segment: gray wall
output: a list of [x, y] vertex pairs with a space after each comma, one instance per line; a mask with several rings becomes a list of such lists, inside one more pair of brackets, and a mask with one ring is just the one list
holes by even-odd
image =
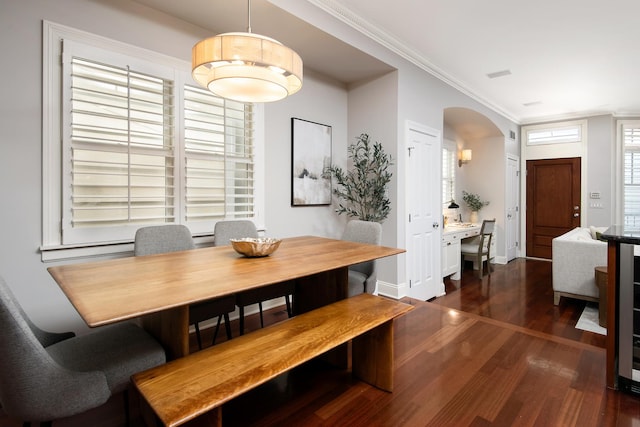
[[[5, 65], [0, 83], [3, 102], [0, 118], [0, 193], [3, 203], [0, 219], [2, 226], [2, 243], [0, 247], [0, 274], [5, 277], [28, 313], [41, 325], [55, 329], [83, 329], [83, 323], [47, 272], [39, 253], [42, 223], [42, 173], [41, 120], [42, 20], [48, 20], [189, 61], [192, 45], [211, 31], [198, 28], [128, 0], [33, 0], [11, 1], [3, 0], [0, 18], [0, 49]], [[385, 245], [405, 247], [404, 153], [401, 149], [404, 139], [404, 123], [409, 120], [440, 130], [443, 126], [443, 109], [452, 106], [472, 108], [487, 116], [506, 134], [516, 126], [510, 121], [415, 66], [305, 2], [275, 1], [298, 11], [305, 19], [395, 67], [399, 71], [349, 88], [306, 70], [303, 90], [289, 99], [265, 106], [266, 197], [264, 217], [268, 235], [285, 237], [302, 233], [339, 237], [346, 218], [337, 217], [330, 206], [297, 208], [290, 207], [290, 117], [297, 117], [331, 125], [333, 130], [333, 156], [337, 165], [346, 166], [346, 145], [361, 132], [366, 131], [382, 142], [396, 160], [396, 172], [390, 193], [393, 205], [392, 217], [384, 224]], [[379, 275], [385, 281], [400, 284], [405, 280], [404, 257], [394, 257], [385, 261]]]
[[[0, 118], [0, 196], [4, 202], [0, 217], [2, 228], [2, 242], [0, 246], [0, 273], [7, 281], [29, 315], [40, 325], [54, 329], [85, 330], [84, 324], [46, 270], [51, 264], [42, 263], [39, 251], [42, 226], [42, 153], [41, 142], [42, 20], [47, 20], [159, 52], [190, 62], [191, 46], [209, 32], [128, 1], [45, 0], [3, 1], [0, 17], [0, 50], [8, 63], [17, 66], [4, 68], [0, 86], [4, 101]], [[295, 235], [311, 234], [338, 237], [342, 233], [343, 219], [337, 217], [331, 206], [290, 208], [291, 116], [331, 125], [333, 133], [333, 149], [337, 163], [346, 167], [347, 121], [348, 91], [344, 86], [306, 70], [304, 87], [298, 94], [282, 102], [265, 105], [265, 150], [266, 165], [265, 224], [269, 235], [285, 237]]]
[[[588, 206], [582, 208], [587, 210], [586, 225], [603, 226], [609, 226], [616, 222], [614, 218], [615, 207], [614, 202], [615, 198], [613, 176], [616, 145], [615, 128], [615, 120], [610, 114], [588, 118], [588, 134], [587, 181], [587, 194], [594, 192], [600, 192], [602, 198], [598, 200], [587, 199]], [[594, 203], [602, 204], [602, 208], [590, 207]]]

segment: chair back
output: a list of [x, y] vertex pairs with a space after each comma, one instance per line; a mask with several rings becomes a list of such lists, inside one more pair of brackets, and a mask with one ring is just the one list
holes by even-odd
[[218, 221], [214, 227], [214, 233], [213, 246], [221, 246], [230, 245], [230, 239], [237, 238], [256, 238], [260, 236], [254, 223], [249, 220], [226, 220], [224, 221]]
[[[25, 421], [47, 421], [75, 414], [96, 406], [96, 401], [106, 402], [110, 394], [103, 372], [73, 372], [63, 368], [51, 358], [30, 327], [31, 321], [27, 318], [4, 279], [0, 276], [0, 362], [0, 405], [10, 417]], [[95, 387], [84, 387], [92, 383]], [[82, 397], [77, 396], [82, 392]]]
[[487, 255], [487, 260], [489, 259], [489, 255], [493, 233], [495, 228], [496, 221], [495, 218], [491, 220], [483, 220], [483, 221], [480, 233], [481, 241], [480, 239], [479, 252]]
[[[381, 245], [382, 225], [376, 222], [359, 220], [352, 220], [347, 223], [341, 240], [378, 245]], [[375, 280], [376, 264], [374, 260], [350, 266], [349, 269], [360, 272]]]
[[142, 227], [136, 231], [134, 247], [134, 252], [135, 256], [150, 255], [171, 252], [194, 249], [195, 245], [190, 230], [186, 226], [179, 224], [167, 224], [163, 225]]

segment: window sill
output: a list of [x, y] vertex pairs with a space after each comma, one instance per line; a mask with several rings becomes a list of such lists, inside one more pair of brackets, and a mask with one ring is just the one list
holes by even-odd
[[[134, 242], [121, 242], [117, 243], [103, 244], [85, 246], [55, 245], [40, 246], [41, 259], [44, 263], [61, 261], [78, 260], [88, 260], [94, 258], [119, 258], [129, 256], [133, 256], [134, 246]], [[202, 247], [211, 246], [213, 241], [213, 235], [207, 235], [203, 236], [194, 236], [194, 240], [197, 247]]]

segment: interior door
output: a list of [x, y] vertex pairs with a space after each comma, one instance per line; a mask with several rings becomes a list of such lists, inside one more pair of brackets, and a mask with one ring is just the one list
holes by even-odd
[[551, 240], [556, 237], [580, 225], [581, 205], [581, 158], [564, 158], [560, 159], [527, 160], [527, 192], [526, 197], [527, 209], [526, 213], [527, 231], [527, 256], [551, 259]]
[[519, 225], [519, 196], [520, 192], [519, 173], [519, 158], [514, 156], [507, 156], [507, 163], [506, 190], [506, 248], [507, 262], [517, 258]]
[[407, 238], [407, 270], [408, 296], [422, 300], [426, 300], [444, 294], [444, 287], [441, 275], [441, 233], [440, 224], [442, 215], [441, 194], [441, 149], [442, 143], [438, 131], [413, 124], [408, 124], [407, 129], [406, 140], [407, 162], [407, 209], [408, 215]]

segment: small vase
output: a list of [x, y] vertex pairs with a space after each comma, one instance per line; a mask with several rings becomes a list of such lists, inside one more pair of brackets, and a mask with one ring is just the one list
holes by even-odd
[[470, 218], [470, 222], [476, 224], [478, 223], [478, 211], [471, 211]]

